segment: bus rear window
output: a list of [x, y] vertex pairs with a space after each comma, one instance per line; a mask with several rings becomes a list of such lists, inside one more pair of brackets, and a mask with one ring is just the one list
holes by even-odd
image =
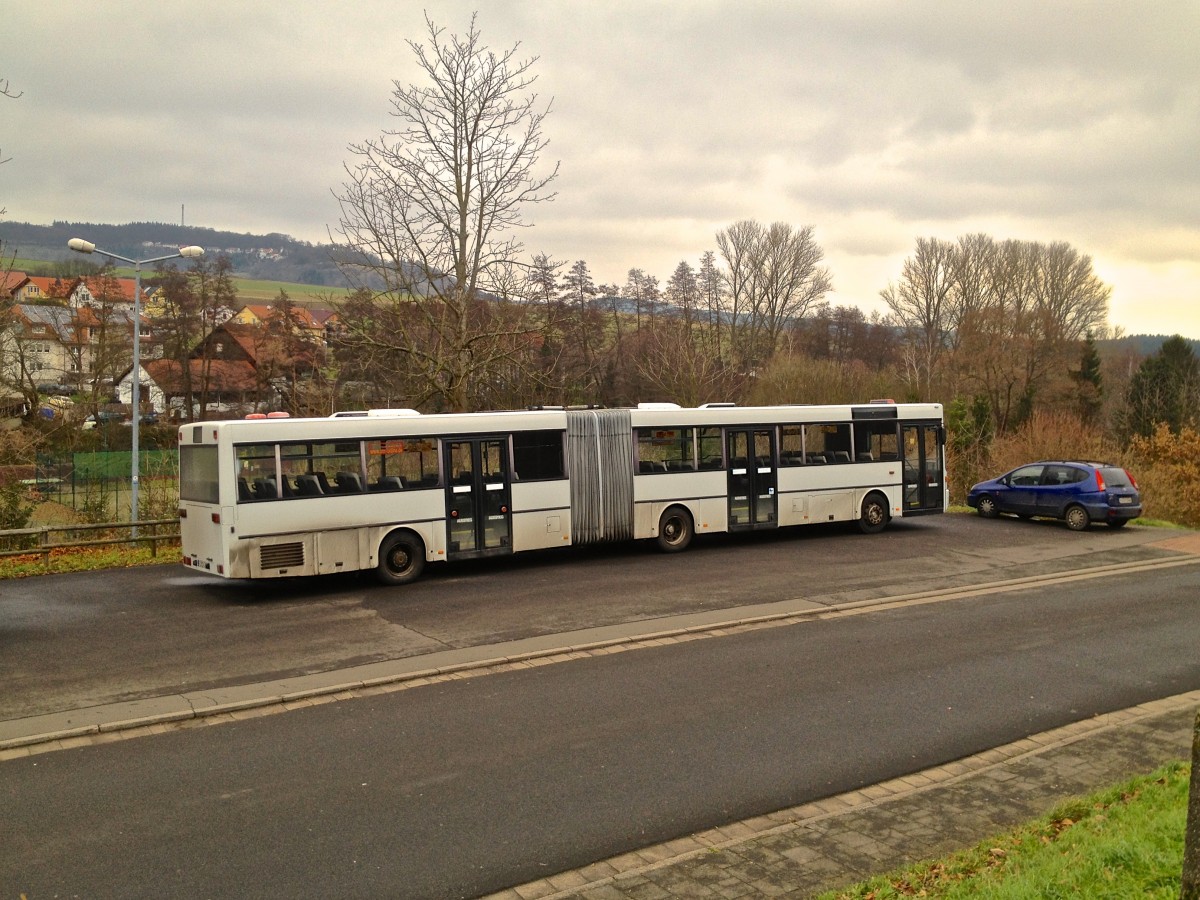
[[179, 469], [180, 476], [179, 492], [181, 500], [215, 504], [219, 503], [218, 458], [218, 448], [214, 446], [194, 446], [182, 445], [179, 451], [180, 462]]

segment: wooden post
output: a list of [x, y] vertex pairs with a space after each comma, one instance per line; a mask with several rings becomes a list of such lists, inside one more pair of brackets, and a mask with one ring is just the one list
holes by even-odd
[[1180, 900], [1200, 900], [1200, 711], [1195, 719], [1191, 757], [1191, 772], [1181, 885]]

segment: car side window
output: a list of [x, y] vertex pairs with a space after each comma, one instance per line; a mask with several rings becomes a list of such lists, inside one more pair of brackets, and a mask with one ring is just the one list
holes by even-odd
[[1032, 465], [1023, 467], [1013, 471], [1009, 477], [1009, 484], [1014, 487], [1027, 486], [1035, 486], [1039, 484], [1045, 467], [1041, 465]]
[[1045, 485], [1053, 486], [1070, 484], [1080, 480], [1076, 477], [1079, 471], [1073, 467], [1058, 465], [1046, 466], [1041, 483]]

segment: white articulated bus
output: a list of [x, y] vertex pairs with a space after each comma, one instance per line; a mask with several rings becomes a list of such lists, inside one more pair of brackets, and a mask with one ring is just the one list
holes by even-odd
[[228, 578], [273, 578], [374, 569], [384, 583], [399, 584], [416, 580], [427, 562], [501, 555], [536, 549], [632, 539], [655, 539], [666, 552], [684, 550], [695, 534], [763, 530], [808, 523], [854, 521], [866, 533], [882, 530], [892, 517], [941, 513], [947, 505], [942, 405], [876, 401], [861, 405], [742, 407], [722, 403], [687, 409], [671, 404], [642, 404], [632, 409], [563, 409], [424, 415], [411, 410], [374, 410], [322, 418], [262, 418], [189, 424], [179, 428], [181, 539], [185, 566]]

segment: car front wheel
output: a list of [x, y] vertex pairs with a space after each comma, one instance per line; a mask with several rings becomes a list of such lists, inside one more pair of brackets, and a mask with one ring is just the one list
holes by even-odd
[[994, 498], [989, 495], [985, 495], [979, 498], [977, 505], [978, 514], [982, 517], [987, 518], [994, 518], [998, 516], [998, 509]]

